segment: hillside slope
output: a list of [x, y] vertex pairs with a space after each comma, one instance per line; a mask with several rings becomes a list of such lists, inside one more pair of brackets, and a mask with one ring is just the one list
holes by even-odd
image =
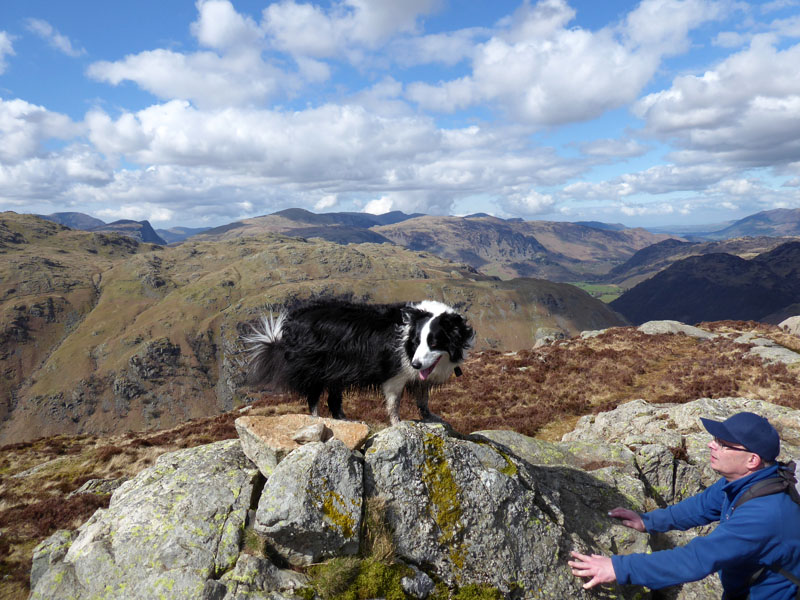
[[773, 209], [775, 210], [764, 211], [748, 216], [735, 222], [729, 226], [715, 232], [704, 234], [707, 239], [723, 239], [747, 236], [800, 236], [800, 209]]
[[17, 402], [18, 389], [48, 357], [51, 351], [73, 332], [96, 305], [101, 294], [103, 274], [119, 262], [140, 253], [150, 254], [156, 251], [157, 246], [141, 244], [126, 236], [90, 233], [75, 231], [64, 226], [28, 215], [7, 212], [0, 214], [0, 375], [0, 420], [7, 418]]
[[749, 260], [723, 253], [695, 256], [678, 261], [656, 275], [634, 287], [610, 304], [634, 324], [656, 319], [670, 319], [690, 323], [728, 319], [743, 320], [763, 320], [800, 300], [800, 242], [789, 242]]
[[[103, 433], [171, 426], [192, 418], [215, 414], [241, 403], [248, 393], [240, 389], [244, 356], [239, 339], [267, 305], [278, 305], [293, 297], [317, 294], [353, 294], [356, 298], [379, 302], [433, 298], [458, 307], [467, 315], [478, 333], [477, 348], [521, 349], [532, 346], [537, 338], [554, 330], [565, 335], [624, 323], [610, 308], [573, 286], [537, 280], [498, 281], [468, 267], [387, 244], [342, 245], [273, 235], [253, 236], [221, 242], [190, 242], [167, 248], [139, 245], [127, 238], [71, 231], [32, 217], [17, 219], [6, 219], [17, 230], [37, 226], [89, 243], [93, 240], [111, 240], [131, 250], [124, 256], [88, 267], [71, 269], [63, 258], [54, 266], [38, 267], [47, 253], [32, 240], [21, 249], [10, 242], [6, 250], [10, 265], [31, 265], [22, 277], [46, 281], [67, 276], [65, 284], [44, 289], [40, 295], [22, 298], [24, 288], [9, 275], [0, 282], [0, 298], [5, 298], [2, 326], [5, 336], [0, 368], [15, 376], [5, 378], [10, 400], [4, 407], [0, 441], [7, 442], [60, 433]], [[39, 316], [41, 302], [51, 302], [56, 308]], [[82, 254], [77, 251], [73, 261], [78, 266]]]

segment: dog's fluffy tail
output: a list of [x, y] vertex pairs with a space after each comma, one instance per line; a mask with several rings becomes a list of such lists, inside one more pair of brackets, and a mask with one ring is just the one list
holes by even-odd
[[242, 337], [243, 342], [248, 345], [248, 349], [250, 353], [247, 380], [251, 385], [258, 384], [269, 384], [280, 388], [283, 384], [284, 362], [282, 344], [283, 329], [287, 316], [287, 311], [281, 311], [276, 317], [271, 313], [262, 315], [257, 325], [251, 325], [252, 334]]

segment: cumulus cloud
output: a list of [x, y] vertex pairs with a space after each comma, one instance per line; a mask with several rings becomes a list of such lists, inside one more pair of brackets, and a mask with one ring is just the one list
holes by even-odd
[[168, 222], [173, 219], [175, 215], [172, 210], [156, 204], [146, 203], [134, 203], [100, 209], [96, 212], [97, 217], [108, 222], [125, 219], [138, 221], [147, 220], [152, 223]]
[[747, 167], [775, 166], [800, 161], [800, 84], [796, 65], [800, 63], [800, 44], [782, 50], [775, 47], [773, 36], [756, 36], [748, 48], [730, 56], [713, 69], [699, 75], [685, 75], [674, 79], [671, 88], [644, 96], [634, 107], [636, 114], [646, 121], [645, 131], [672, 143], [682, 150], [673, 155], [674, 159], [685, 161], [724, 161], [729, 164]]
[[83, 131], [83, 127], [73, 122], [69, 117], [19, 99], [7, 100], [0, 98], [0, 138], [3, 142], [0, 146], [0, 160], [6, 164], [14, 164], [43, 153], [42, 145], [44, 141], [52, 139], [67, 140], [74, 138]]
[[27, 22], [27, 29], [47, 42], [52, 47], [66, 55], [75, 58], [80, 56], [86, 54], [86, 50], [82, 48], [75, 48], [68, 37], [58, 32], [51, 24], [44, 20], [31, 18]]
[[88, 68], [88, 74], [91, 78], [117, 85], [124, 81], [131, 81], [159, 98], [167, 100], [176, 98], [190, 100], [200, 107], [213, 108], [262, 103], [279, 91], [296, 87], [297, 78], [280, 70], [264, 61], [256, 48], [221, 55], [213, 51], [201, 51], [189, 54], [185, 54], [163, 49], [158, 49], [128, 56], [120, 61], [102, 61], [94, 63]]
[[201, 45], [206, 47], [219, 49], [242, 48], [262, 45], [262, 34], [256, 22], [252, 19], [237, 13], [232, 4], [226, 0], [202, 0], [197, 3], [199, 17], [190, 27], [191, 31]]
[[484, 102], [494, 103], [509, 112], [515, 119], [537, 125], [554, 125], [590, 119], [632, 101], [655, 73], [663, 57], [683, 51], [689, 47], [688, 31], [722, 14], [720, 4], [704, 0], [671, 1], [645, 0], [621, 24], [594, 31], [569, 26], [576, 12], [563, 0], [542, 0], [535, 5], [525, 4], [504, 24], [505, 28], [475, 50], [471, 75], [433, 85], [421, 82], [408, 86], [408, 97], [423, 108], [449, 112]]
[[[265, 59], [262, 51], [265, 45], [264, 34], [253, 20], [239, 14], [228, 0], [208, 0], [198, 2], [198, 18], [190, 27], [200, 46], [206, 49], [185, 53], [164, 49], [151, 50], [127, 56], [121, 60], [94, 62], [87, 70], [90, 78], [116, 85], [128, 80], [163, 100], [181, 99], [191, 101], [200, 107], [211, 108], [262, 104], [279, 93], [290, 93], [302, 86], [301, 74], [288, 72]], [[303, 71], [314, 81], [327, 75], [307, 62]]]
[[263, 12], [262, 26], [275, 47], [292, 55], [322, 58], [348, 55], [352, 57], [358, 48], [374, 49], [399, 33], [413, 33], [417, 31], [417, 21], [420, 16], [433, 12], [441, 6], [440, 0], [408, 0], [400, 3], [395, 0], [346, 0], [333, 3], [327, 10], [309, 3], [298, 3], [290, 0], [270, 4]]
[[578, 200], [616, 199], [639, 194], [668, 194], [673, 192], [702, 190], [715, 184], [734, 171], [732, 167], [720, 165], [697, 164], [699, 165], [660, 165], [638, 172], [625, 174], [610, 181], [594, 182], [577, 182], [564, 186], [562, 192], [565, 197]]
[[526, 193], [511, 194], [502, 198], [501, 205], [505, 210], [514, 215], [522, 215], [530, 217], [552, 212], [556, 204], [556, 200], [550, 194], [542, 194], [534, 190], [531, 190]]
[[184, 101], [173, 101], [114, 118], [98, 108], [87, 115], [88, 138], [101, 152], [147, 168], [142, 177], [125, 176], [101, 193], [118, 198], [127, 182], [136, 198], [148, 183], [157, 191], [141, 199], [156, 202], [156, 197], [179, 204], [179, 199], [218, 195], [252, 202], [256, 213], [277, 197], [284, 203], [326, 209], [348, 203], [359, 205], [370, 211], [404, 210], [447, 214], [456, 198], [474, 194], [500, 195], [517, 194], [519, 204], [527, 210], [541, 210], [545, 204], [525, 198], [532, 186], [563, 183], [586, 167], [579, 161], [567, 160], [550, 149], [525, 148], [523, 132], [486, 129], [476, 126], [447, 130], [440, 129], [431, 118], [412, 113], [382, 114], [369, 111], [362, 106], [329, 104], [301, 111], [234, 108], [204, 111]]

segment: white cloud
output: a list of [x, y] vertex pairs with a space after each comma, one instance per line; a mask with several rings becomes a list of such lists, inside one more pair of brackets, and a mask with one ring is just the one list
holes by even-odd
[[391, 198], [387, 196], [383, 196], [383, 197], [370, 201], [365, 205], [363, 212], [376, 215], [379, 215], [387, 213], [393, 210], [394, 206]]
[[243, 48], [263, 45], [262, 34], [257, 24], [251, 18], [240, 15], [228, 0], [201, 0], [196, 3], [199, 14], [198, 18], [191, 26], [191, 31], [201, 45], [222, 50], [239, 47]]
[[476, 46], [476, 38], [487, 36], [488, 29], [471, 28], [451, 32], [399, 38], [389, 44], [387, 51], [397, 64], [404, 66], [437, 63], [449, 66], [453, 66], [473, 56]]
[[655, 73], [663, 57], [686, 50], [689, 46], [688, 31], [721, 14], [719, 4], [705, 0], [669, 1], [645, 0], [618, 26], [592, 31], [569, 25], [575, 13], [563, 0], [544, 0], [532, 6], [525, 4], [504, 24], [506, 28], [475, 50], [471, 75], [433, 85], [421, 81], [408, 86], [408, 97], [425, 109], [449, 112], [486, 102], [502, 107], [518, 120], [537, 125], [554, 125], [591, 119], [633, 100]]
[[163, 100], [181, 99], [190, 101], [200, 107], [213, 108], [262, 104], [280, 93], [292, 93], [301, 87], [304, 76], [314, 82], [328, 77], [327, 66], [304, 62], [299, 74], [286, 71], [274, 65], [264, 58], [262, 51], [266, 45], [264, 34], [253, 20], [238, 13], [228, 0], [202, 0], [197, 3], [198, 19], [189, 27], [199, 44], [208, 49], [185, 53], [164, 49], [151, 50], [127, 56], [123, 60], [94, 62], [87, 70], [88, 77], [116, 85], [128, 80]]
[[279, 91], [296, 87], [298, 81], [296, 76], [285, 73], [263, 61], [257, 48], [224, 55], [211, 51], [203, 51], [187, 54], [160, 49], [127, 56], [124, 60], [113, 62], [104, 61], [93, 63], [88, 70], [88, 75], [97, 80], [117, 85], [124, 81], [131, 81], [161, 99], [189, 99], [198, 106], [212, 108], [228, 106], [238, 106], [264, 102]]
[[713, 69], [701, 75], [687, 75], [676, 78], [671, 88], [648, 95], [637, 103], [634, 110], [646, 123], [646, 132], [676, 144], [683, 151], [674, 153], [673, 159], [709, 162], [718, 161], [749, 167], [787, 164], [800, 159], [800, 81], [797, 75], [797, 66], [800, 62], [800, 44], [781, 50], [775, 49], [772, 36], [756, 36], [748, 48], [730, 56]]
[[4, 73], [4, 72], [7, 67], [6, 57], [15, 55], [11, 38], [8, 33], [4, 31], [0, 31], [0, 74]]
[[670, 215], [676, 213], [687, 213], [686, 209], [682, 210], [678, 209], [672, 204], [663, 202], [657, 203], [625, 203], [618, 206], [619, 210], [624, 216], [635, 217], [659, 215]]
[[149, 203], [127, 204], [98, 210], [96, 214], [98, 218], [108, 222], [124, 219], [138, 221], [147, 220], [152, 224], [171, 221], [175, 216], [172, 210], [161, 206]]
[[82, 126], [71, 121], [67, 116], [49, 111], [43, 107], [31, 104], [20, 99], [8, 100], [0, 99], [0, 160], [7, 164], [13, 164], [42, 153], [42, 142], [51, 139], [68, 140], [80, 134], [83, 130]]
[[564, 186], [562, 192], [564, 197], [580, 200], [617, 199], [640, 194], [651, 194], [656, 195], [677, 192], [702, 190], [714, 185], [733, 172], [734, 168], [722, 165], [697, 164], [699, 165], [660, 165], [638, 172], [625, 174], [610, 181], [594, 182], [578, 182]]
[[526, 193], [520, 194], [513, 194], [503, 197], [500, 203], [504, 209], [514, 215], [532, 216], [550, 213], [555, 208], [556, 202], [554, 198], [548, 194], [542, 194], [534, 190], [531, 190]]
[[301, 111], [231, 108], [223, 110], [201, 110], [184, 101], [175, 100], [113, 119], [98, 108], [87, 115], [86, 122], [92, 144], [105, 155], [149, 168], [139, 176], [130, 172], [118, 177], [104, 190], [90, 190], [90, 197], [132, 198], [178, 206], [189, 199], [223, 197], [239, 202], [251, 201], [256, 213], [274, 201], [290, 206], [304, 206], [318, 210], [348, 204], [368, 207], [371, 211], [401, 210], [447, 214], [454, 202], [465, 195], [483, 194], [498, 197], [512, 193], [527, 211], [543, 211], [545, 200], [527, 196], [532, 186], [560, 184], [581, 173], [584, 163], [559, 157], [552, 149], [529, 149], [522, 129], [491, 130], [473, 126], [443, 131], [428, 117], [406, 112], [370, 112], [362, 106], [329, 104]]
[[336, 194], [327, 194], [314, 204], [314, 211], [324, 211], [335, 207], [338, 201], [338, 198]]
[[418, 17], [436, 11], [441, 4], [440, 0], [408, 0], [400, 3], [395, 0], [346, 0], [333, 3], [327, 11], [316, 5], [285, 0], [270, 4], [263, 12], [262, 28], [266, 31], [275, 47], [292, 55], [319, 58], [329, 58], [349, 55], [351, 59], [358, 57], [358, 48], [375, 49], [396, 35], [402, 33], [416, 33]]
[[644, 154], [648, 151], [647, 147], [631, 139], [603, 139], [581, 144], [580, 148], [583, 153], [589, 156], [604, 159], [609, 159], [628, 158], [640, 156]]
[[48, 42], [49, 45], [66, 55], [75, 58], [86, 54], [86, 50], [82, 48], [78, 48], [74, 47], [70, 39], [57, 31], [51, 24], [44, 20], [31, 18], [27, 22], [27, 29], [41, 38]]

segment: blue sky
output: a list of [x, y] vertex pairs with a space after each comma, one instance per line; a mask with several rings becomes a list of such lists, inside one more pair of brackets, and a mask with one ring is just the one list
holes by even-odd
[[154, 226], [214, 226], [295, 206], [315, 211], [415, 212], [464, 215], [477, 212], [539, 220], [596, 220], [639, 226], [714, 224], [765, 210], [800, 206], [800, 1], [739, 2], [722, 0], [542, 1], [349, 0], [326, 2], [231, 0], [109, 2], [96, 0], [4, 0], [0, 5], [0, 210], [41, 213], [79, 211], [110, 221], [123, 218], [148, 219]]

